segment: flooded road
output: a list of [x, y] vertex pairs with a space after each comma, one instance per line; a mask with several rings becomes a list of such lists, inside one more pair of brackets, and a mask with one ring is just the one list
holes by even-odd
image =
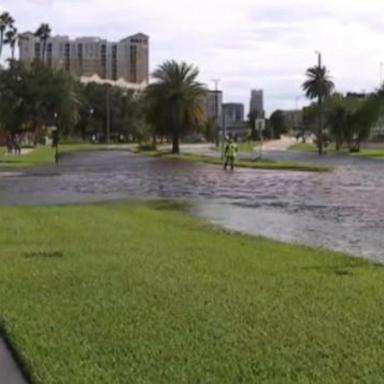
[[271, 152], [264, 155], [273, 158], [286, 158], [290, 160], [318, 162], [338, 165], [335, 172], [322, 174], [316, 173], [238, 169], [233, 173], [226, 173], [218, 166], [173, 160], [147, 158], [121, 151], [79, 153], [65, 157], [59, 167], [49, 166], [26, 171], [20, 174], [0, 176], [0, 204], [56, 204], [132, 198], [176, 198], [189, 199], [197, 202], [194, 213], [233, 230], [238, 230], [252, 234], [260, 234], [276, 239], [338, 250], [358, 256], [384, 261], [384, 161], [330, 156], [319, 160], [306, 154], [276, 153]]

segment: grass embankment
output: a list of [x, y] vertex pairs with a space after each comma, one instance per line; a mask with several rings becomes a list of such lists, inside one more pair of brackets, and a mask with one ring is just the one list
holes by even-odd
[[[48, 164], [53, 164], [55, 161], [55, 150], [50, 146], [38, 146], [26, 154], [18, 156], [14, 155], [7, 155], [4, 148], [0, 148], [0, 168], [8, 168], [27, 167]], [[106, 150], [114, 147], [114, 146], [85, 143], [83, 144], [64, 144], [59, 146], [59, 154], [62, 154], [79, 151], [96, 150]]]
[[238, 151], [241, 153], [246, 153], [253, 152], [256, 146], [260, 144], [260, 142], [254, 141], [250, 141], [248, 142], [239, 142], [237, 143]]
[[[351, 156], [358, 156], [372, 158], [384, 158], [384, 149], [363, 148], [357, 153], [349, 153], [348, 149], [344, 148], [339, 151], [336, 151], [335, 147], [336, 146], [332, 145], [324, 150], [329, 153], [337, 153], [346, 155]], [[314, 144], [306, 143], [299, 143], [290, 147], [290, 150], [294, 151], [303, 152], [307, 152], [317, 153], [317, 148]]]
[[[240, 160], [242, 159], [236, 161], [236, 166], [242, 168], [277, 170], [305, 171], [316, 172], [328, 172], [333, 170], [333, 168], [328, 166], [312, 164], [299, 163], [287, 161], [262, 160], [258, 159], [254, 160]], [[219, 157], [215, 157], [195, 154], [183, 153], [176, 155], [168, 151], [150, 150], [142, 150], [135, 148], [131, 150], [135, 153], [153, 157], [160, 157], [164, 158], [199, 162], [223, 166], [223, 161]]]
[[35, 383], [101, 383], [316, 383], [381, 382], [384, 362], [384, 340], [382, 298], [384, 294], [384, 271], [381, 267], [333, 253], [238, 235], [229, 235], [158, 203], [151, 206], [115, 204], [57, 207], [2, 208], [0, 212], [0, 319]]

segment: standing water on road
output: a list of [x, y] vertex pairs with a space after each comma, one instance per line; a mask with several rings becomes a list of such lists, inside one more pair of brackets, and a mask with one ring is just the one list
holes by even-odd
[[107, 152], [80, 153], [65, 157], [60, 167], [44, 167], [28, 170], [22, 175], [0, 177], [0, 204], [56, 204], [130, 198], [180, 198], [195, 201], [194, 213], [230, 229], [252, 234], [257, 234], [281, 240], [342, 251], [357, 256], [384, 261], [384, 162], [371, 160], [327, 158], [325, 162], [335, 162], [340, 166], [332, 173], [318, 173], [237, 169], [232, 173], [223, 171], [221, 167], [184, 161], [148, 158], [120, 151]]

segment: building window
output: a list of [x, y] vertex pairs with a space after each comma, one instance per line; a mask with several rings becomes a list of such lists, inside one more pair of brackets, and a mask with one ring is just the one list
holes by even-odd
[[35, 59], [40, 60], [41, 58], [41, 44], [39, 43], [35, 43]]
[[113, 80], [117, 80], [117, 47], [118, 46], [114, 45], [112, 47], [112, 78]]
[[48, 43], [47, 46], [47, 64], [48, 66], [52, 66], [52, 43]]
[[71, 44], [67, 43], [65, 45], [64, 63], [64, 67], [66, 71], [70, 71], [70, 45]]
[[83, 73], [83, 44], [78, 44], [77, 54], [78, 56], [79, 72], [81, 76]]
[[130, 81], [134, 83], [137, 83], [137, 46], [133, 45], [130, 48]]
[[101, 69], [102, 73], [101, 74], [102, 77], [105, 78], [107, 77], [107, 64], [106, 49], [106, 45], [104, 44], [102, 45], [101, 46]]

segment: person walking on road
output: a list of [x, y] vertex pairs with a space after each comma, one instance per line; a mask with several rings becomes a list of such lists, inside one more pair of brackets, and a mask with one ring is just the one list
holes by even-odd
[[232, 172], [234, 169], [235, 160], [237, 155], [238, 149], [237, 145], [234, 140], [230, 138], [225, 148], [224, 154], [225, 158], [224, 170], [227, 170], [228, 166], [229, 164]]

